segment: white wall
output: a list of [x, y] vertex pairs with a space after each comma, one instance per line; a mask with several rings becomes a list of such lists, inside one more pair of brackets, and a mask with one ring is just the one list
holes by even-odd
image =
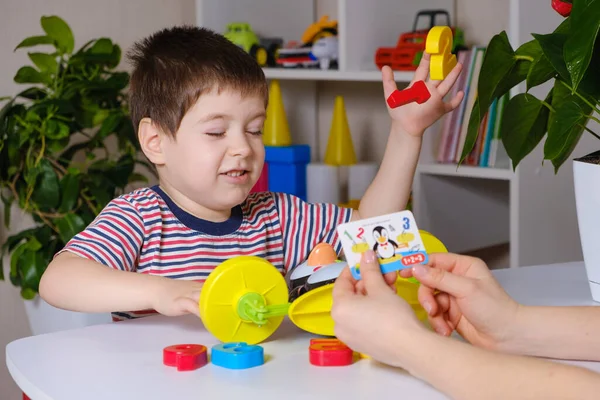
[[[100, 1], [88, 0], [51, 0], [2, 0], [0, 11], [0, 86], [0, 97], [17, 93], [19, 85], [14, 84], [12, 80], [19, 67], [28, 63], [26, 49], [13, 52], [14, 48], [24, 37], [43, 34], [39, 21], [42, 15], [57, 15], [66, 20], [74, 32], [77, 48], [92, 38], [108, 37], [119, 44], [124, 53], [132, 43], [160, 28], [184, 23], [193, 24], [195, 16], [194, 0], [104, 0]], [[7, 282], [0, 282], [0, 347], [4, 350], [5, 345], [14, 339], [30, 335], [30, 331], [24, 311], [24, 307], [18, 291]], [[19, 399], [20, 393], [9, 375], [2, 356], [0, 364], [0, 400]], [[11, 229], [16, 232], [29, 223], [14, 209]], [[0, 244], [8, 235], [3, 224], [0, 230]], [[123, 62], [121, 67], [128, 68], [127, 63]]]

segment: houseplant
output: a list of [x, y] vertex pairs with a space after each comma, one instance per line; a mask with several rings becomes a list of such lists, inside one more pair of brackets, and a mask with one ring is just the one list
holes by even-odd
[[[477, 85], [478, 97], [473, 107], [461, 160], [465, 159], [472, 150], [477, 139], [479, 124], [493, 101], [503, 96], [518, 84], [525, 82], [526, 90], [512, 97], [507, 103], [501, 122], [501, 136], [503, 144], [514, 168], [546, 137], [543, 147], [544, 159], [550, 160], [556, 173], [570, 156], [585, 131], [600, 140], [600, 132], [589, 127], [600, 122], [598, 115], [600, 111], [600, 41], [598, 33], [600, 29], [600, 0], [554, 0], [547, 3], [565, 18], [552, 33], [532, 34], [533, 38], [513, 51], [505, 32], [495, 35], [488, 44]], [[592, 282], [600, 282], [600, 228], [598, 218], [600, 187], [600, 152], [595, 152], [574, 161], [574, 176], [577, 211], [583, 254], [594, 299], [600, 302], [600, 285]], [[551, 86], [545, 98], [538, 98], [530, 93], [529, 89], [547, 83]]]
[[[111, 199], [123, 192], [129, 183], [147, 181], [145, 176], [133, 171], [137, 164], [145, 162], [137, 158], [139, 148], [129, 116], [125, 92], [129, 79], [129, 73], [115, 70], [121, 59], [120, 47], [107, 38], [93, 39], [75, 51], [74, 37], [68, 24], [57, 16], [43, 16], [40, 21], [45, 35], [28, 37], [16, 46], [15, 50], [43, 46], [46, 52], [28, 52], [32, 64], [20, 68], [14, 77], [16, 83], [30, 85], [14, 97], [3, 99], [5, 103], [0, 112], [0, 196], [4, 205], [4, 220], [8, 229], [10, 220], [11, 206], [15, 203], [24, 214], [31, 215], [33, 226], [9, 236], [2, 246], [0, 256], [11, 253], [8, 275], [13, 285], [21, 288], [21, 294], [24, 299], [32, 299], [36, 296], [41, 275], [56, 252], [61, 249], [72, 236], [84, 229]], [[0, 263], [0, 279], [5, 279], [4, 266]]]

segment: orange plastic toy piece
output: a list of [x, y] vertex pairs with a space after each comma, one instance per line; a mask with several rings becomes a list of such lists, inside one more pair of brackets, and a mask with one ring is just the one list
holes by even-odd
[[309, 349], [309, 360], [312, 365], [321, 366], [346, 366], [352, 364], [354, 356], [354, 352], [346, 345], [337, 339], [311, 339]]
[[446, 26], [435, 26], [428, 33], [425, 52], [431, 54], [430, 65], [430, 78], [433, 80], [443, 80], [450, 73], [457, 63], [456, 55], [452, 54], [451, 50], [453, 47], [453, 33], [450, 27]]
[[167, 366], [176, 367], [178, 371], [191, 371], [202, 367], [207, 364], [208, 360], [207, 355], [207, 350], [205, 346], [197, 344], [181, 344], [169, 346], [163, 349], [163, 364]]
[[343, 96], [336, 96], [334, 106], [333, 118], [324, 160], [325, 164], [338, 166], [345, 165], [351, 165], [356, 164], [356, 156], [354, 150], [352, 139], [348, 123], [345, 108]]
[[388, 97], [387, 102], [390, 108], [396, 108], [407, 104], [413, 102], [417, 102], [419, 105], [425, 102], [432, 96], [428, 89], [424, 81], [417, 81], [409, 88], [402, 90], [403, 91], [396, 90]]
[[282, 97], [280, 85], [278, 80], [273, 80], [270, 85], [269, 92], [269, 101], [266, 112], [267, 116], [265, 121], [263, 135], [263, 144], [266, 146], [287, 146], [291, 145], [291, 138], [289, 128]]
[[329, 243], [323, 242], [318, 244], [317, 244], [310, 254], [307, 261], [307, 265], [311, 266], [326, 265], [333, 264], [337, 259], [337, 255], [334, 249]]

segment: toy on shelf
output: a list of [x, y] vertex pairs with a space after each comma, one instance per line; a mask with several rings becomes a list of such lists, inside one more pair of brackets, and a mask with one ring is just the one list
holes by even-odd
[[224, 36], [232, 42], [240, 47], [254, 58], [260, 66], [274, 66], [276, 63], [276, 54], [283, 44], [283, 39], [279, 38], [264, 38], [260, 39], [256, 33], [252, 29], [249, 23], [243, 22], [234, 22], [227, 24]]
[[[207, 330], [222, 342], [257, 344], [269, 338], [278, 328], [286, 315], [297, 326], [301, 329], [317, 335], [334, 336], [334, 322], [331, 317], [333, 281], [347, 264], [337, 260], [331, 263], [333, 249], [327, 249], [328, 244], [322, 244], [315, 247], [309, 258], [309, 264], [314, 265], [312, 274], [301, 278], [305, 280], [307, 291], [291, 302], [286, 279], [272, 264], [261, 258], [253, 256], [239, 256], [228, 260], [219, 265], [209, 276], [205, 282], [200, 296], [199, 305], [200, 316]], [[423, 322], [427, 322], [427, 314], [418, 301], [418, 282], [398, 276], [396, 283], [397, 294], [408, 302], [419, 319]], [[447, 251], [442, 243], [435, 237], [421, 232], [425, 247], [428, 252]], [[318, 279], [311, 279], [311, 275], [316, 275], [319, 271], [328, 269], [333, 273], [319, 273]], [[318, 264], [325, 261], [326, 265]]]
[[[405, 33], [401, 34], [395, 47], [382, 47], [378, 49], [375, 54], [375, 63], [380, 70], [384, 65], [388, 65], [394, 70], [401, 70], [405, 71], [416, 70], [426, 48], [426, 39], [429, 32], [436, 24], [436, 16], [441, 15], [446, 17], [447, 26], [451, 26], [449, 14], [446, 10], [425, 10], [417, 13], [415, 18], [412, 32]], [[465, 44], [463, 31], [457, 27], [452, 27], [451, 30], [454, 36], [452, 52], [457, 52], [460, 48], [464, 48]], [[416, 30], [421, 16], [429, 17], [429, 27], [425, 29]]]
[[269, 88], [269, 100], [266, 111], [266, 118], [263, 130], [263, 144], [266, 146], [289, 146], [291, 143], [291, 137], [283, 100], [280, 84], [278, 80], [275, 79], [271, 81]]
[[252, 193], [257, 192], [265, 192], [269, 190], [268, 179], [268, 164], [265, 162], [262, 169], [261, 174], [259, 178], [253, 187], [250, 192]]
[[343, 96], [335, 96], [333, 116], [329, 137], [324, 160], [326, 164], [338, 166], [348, 166], [356, 163], [356, 157], [347, 118]]
[[278, 66], [289, 68], [294, 68], [299, 67], [329, 69], [337, 68], [337, 63], [339, 55], [338, 44], [338, 24], [337, 20], [329, 20], [328, 16], [323, 16], [320, 20], [308, 26], [301, 38], [301, 43], [290, 42], [286, 47], [278, 51], [276, 62]]
[[414, 102], [421, 104], [427, 101], [431, 96], [431, 94], [428, 89], [424, 81], [421, 80], [417, 81], [407, 89], [401, 90], [396, 89], [392, 93], [387, 99], [387, 103], [391, 109], [395, 108]]
[[[266, 111], [267, 115], [263, 133], [263, 142], [265, 146], [265, 167], [261, 173], [261, 177], [252, 191], [272, 191], [292, 194], [306, 201], [306, 171], [307, 165], [310, 161], [310, 147], [306, 145], [293, 145], [285, 112], [279, 80], [272, 80], [269, 89], [269, 103]], [[265, 179], [267, 183], [265, 188]]]
[[340, 176], [338, 167], [322, 163], [312, 163], [307, 165], [307, 201], [310, 203], [318, 203], [339, 204], [342, 199], [340, 187]]

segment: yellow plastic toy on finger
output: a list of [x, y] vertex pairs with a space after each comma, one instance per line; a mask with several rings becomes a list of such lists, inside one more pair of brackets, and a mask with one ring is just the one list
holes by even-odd
[[430, 78], [433, 80], [443, 80], [457, 64], [457, 57], [451, 52], [453, 45], [453, 33], [451, 28], [447, 26], [433, 26], [427, 35], [425, 52], [431, 54], [430, 63]]

